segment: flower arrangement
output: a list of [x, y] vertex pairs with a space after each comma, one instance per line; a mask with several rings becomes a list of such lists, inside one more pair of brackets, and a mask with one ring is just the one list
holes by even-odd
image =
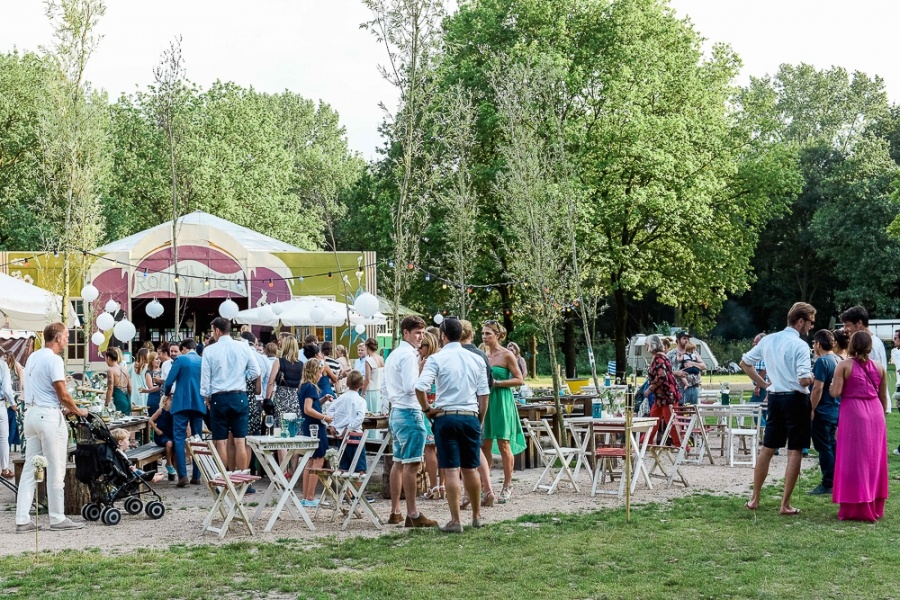
[[46, 469], [48, 467], [48, 463], [47, 458], [41, 455], [37, 455], [32, 458], [32, 465], [35, 469], [40, 470]]
[[329, 464], [334, 464], [337, 459], [338, 455], [338, 450], [334, 448], [330, 448], [326, 451], [325, 458]]

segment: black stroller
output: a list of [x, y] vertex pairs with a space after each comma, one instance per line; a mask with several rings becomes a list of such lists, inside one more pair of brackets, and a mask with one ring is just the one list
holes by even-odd
[[[117, 525], [122, 517], [120, 510], [113, 506], [116, 501], [124, 500], [123, 507], [130, 515], [137, 515], [143, 510], [150, 519], [160, 519], [165, 513], [165, 507], [158, 493], [152, 488], [144, 477], [132, 471], [130, 461], [118, 450], [116, 441], [111, 435], [103, 420], [90, 412], [87, 416], [68, 421], [74, 432], [76, 442], [75, 459], [75, 477], [90, 488], [91, 501], [82, 507], [82, 517], [89, 521], [100, 521], [107, 525]], [[154, 499], [145, 504], [141, 497], [151, 495]]]

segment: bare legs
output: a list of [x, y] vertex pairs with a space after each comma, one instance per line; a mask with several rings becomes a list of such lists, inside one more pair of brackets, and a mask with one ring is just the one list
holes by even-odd
[[324, 458], [315, 458], [309, 460], [306, 467], [303, 472], [302, 479], [303, 499], [309, 501], [315, 500], [315, 489], [319, 478], [311, 472], [311, 469], [321, 469], [324, 463]]
[[[788, 450], [788, 462], [785, 472], [785, 483], [780, 512], [784, 514], [793, 514], [799, 511], [790, 505], [790, 499], [800, 472], [802, 457], [802, 450]], [[754, 472], [754, 482], [753, 491], [750, 499], [746, 504], [747, 509], [756, 510], [759, 506], [761, 489], [768, 474], [771, 459], [776, 449], [761, 447]]]
[[[469, 497], [475, 499], [479, 498], [481, 493], [481, 477], [478, 469], [463, 469], [455, 468], [446, 470], [447, 477], [445, 485], [447, 493], [448, 503], [451, 515], [450, 525], [460, 524], [460, 496], [461, 492], [460, 477], [461, 471], [463, 484]], [[480, 519], [480, 503], [476, 501], [472, 503], [473, 520]]]
[[228, 438], [230, 439], [218, 440], [215, 441], [216, 448], [220, 456], [224, 458], [230, 449], [233, 448], [233, 459], [225, 461], [226, 467], [230, 470], [246, 470], [249, 466], [249, 456], [245, 438]]
[[416, 482], [418, 469], [420, 462], [403, 464], [394, 462], [391, 470], [390, 481], [392, 513], [396, 514], [400, 514], [400, 502], [401, 488], [405, 493], [408, 516], [417, 515], [418, 511], [416, 501]]
[[[424, 455], [425, 469], [429, 479], [429, 484], [432, 488], [438, 486], [438, 467], [436, 450], [436, 446], [433, 444], [428, 444], [425, 446]], [[443, 483], [443, 478], [441, 480]]]
[[[492, 456], [492, 443], [496, 441], [501, 458], [504, 477], [503, 486], [505, 488], [510, 486], [513, 472], [514, 457], [512, 453], [509, 440], [497, 439], [498, 440], [488, 439], [484, 439], [482, 445], [482, 456], [483, 462], [486, 466], [487, 478], [489, 482], [491, 462], [484, 460], [487, 457]], [[487, 490], [490, 490], [490, 486], [488, 486]]]

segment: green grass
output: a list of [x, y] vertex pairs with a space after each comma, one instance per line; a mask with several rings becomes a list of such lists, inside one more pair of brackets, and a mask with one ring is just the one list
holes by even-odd
[[[777, 515], [779, 485], [765, 489], [760, 511], [748, 512], [742, 506], [745, 498], [698, 494], [661, 505], [643, 506], [632, 511], [632, 524], [625, 524], [624, 509], [604, 510], [574, 515], [531, 515], [453, 537], [422, 530], [371, 538], [300, 540], [283, 538], [271, 544], [244, 542], [225, 545], [172, 546], [167, 551], [141, 551], [111, 557], [94, 550], [40, 554], [36, 565], [31, 555], [0, 558], [0, 593], [11, 598], [258, 598], [617, 598], [880, 598], [897, 597], [900, 574], [900, 519], [895, 498], [889, 499], [884, 520], [875, 525], [839, 521], [829, 497], [808, 497], [802, 492], [818, 483], [818, 472], [806, 471], [793, 501], [804, 513], [796, 518]], [[900, 439], [900, 421], [895, 414], [890, 419], [890, 447]], [[892, 476], [900, 472], [900, 462], [891, 458]], [[899, 490], [892, 480], [892, 495]]]

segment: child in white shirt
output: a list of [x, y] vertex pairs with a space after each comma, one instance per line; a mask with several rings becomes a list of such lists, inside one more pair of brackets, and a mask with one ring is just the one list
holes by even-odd
[[[366, 411], [366, 401], [359, 393], [364, 379], [362, 374], [356, 370], [352, 370], [347, 377], [347, 383], [348, 391], [342, 394], [328, 407], [326, 414], [333, 417], [332, 425], [339, 437], [343, 438], [350, 433], [363, 433], [362, 425]], [[339, 470], [349, 471], [359, 443], [362, 438], [354, 436], [348, 440], [345, 450], [340, 460]], [[365, 451], [360, 456], [355, 469], [359, 473], [365, 473], [367, 468]]]

